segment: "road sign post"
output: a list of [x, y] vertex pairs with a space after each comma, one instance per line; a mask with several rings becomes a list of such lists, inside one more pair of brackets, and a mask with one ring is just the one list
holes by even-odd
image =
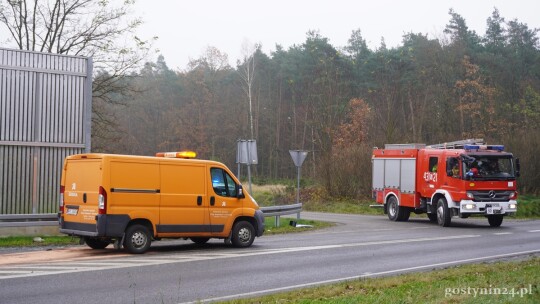
[[[301, 167], [308, 154], [308, 151], [300, 150], [289, 150], [291, 156], [295, 165], [297, 168], [297, 183], [296, 204], [300, 203], [299, 193], [300, 189], [300, 188]], [[297, 219], [300, 219], [300, 213], [297, 214]]]
[[258, 163], [258, 157], [257, 153], [256, 140], [237, 140], [237, 154], [236, 161], [238, 165], [238, 179], [240, 179], [240, 164], [246, 164], [247, 166], [248, 177], [249, 189], [249, 193], [252, 193], [252, 189], [251, 174], [250, 165]]

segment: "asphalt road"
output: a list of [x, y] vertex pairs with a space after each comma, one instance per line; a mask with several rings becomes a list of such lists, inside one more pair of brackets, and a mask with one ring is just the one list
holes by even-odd
[[[331, 221], [339, 224], [328, 229], [286, 235], [266, 236], [256, 239], [252, 247], [245, 249], [235, 249], [225, 245], [221, 240], [212, 240], [204, 246], [197, 246], [187, 241], [168, 241], [156, 242], [148, 253], [143, 255], [130, 255], [110, 249], [93, 250], [80, 247], [63, 249], [60, 255], [48, 257], [42, 251], [42, 259], [4, 264], [0, 263], [0, 303], [178, 303], [223, 300], [241, 297], [247, 297], [357, 278], [387, 275], [449, 267], [454, 265], [535, 255], [540, 255], [540, 220], [505, 220], [501, 227], [492, 229], [484, 218], [462, 220], [453, 218], [453, 227], [442, 228], [423, 218], [413, 218], [408, 222], [392, 222], [382, 216], [341, 215], [302, 212], [303, 218]], [[9, 254], [0, 254], [0, 259], [7, 260]]]

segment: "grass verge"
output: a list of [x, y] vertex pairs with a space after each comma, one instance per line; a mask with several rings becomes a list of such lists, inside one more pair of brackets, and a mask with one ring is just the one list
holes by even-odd
[[540, 197], [538, 197], [527, 195], [518, 196], [518, 205], [516, 217], [519, 218], [540, 218]]
[[[39, 237], [19, 236], [10, 236], [8, 237], [0, 237], [0, 247], [35, 247], [55, 245], [75, 245], [79, 244], [79, 238], [74, 238], [70, 236], [43, 236]], [[33, 241], [37, 238], [41, 239], [43, 241]]]
[[[328, 222], [309, 220], [302, 219], [298, 220], [295, 218], [288, 218], [280, 217], [279, 226], [276, 226], [275, 217], [265, 217], [265, 235], [270, 235], [300, 232], [330, 227], [335, 224]], [[290, 225], [290, 221], [294, 221], [298, 224], [296, 227]], [[298, 225], [306, 225], [313, 226], [311, 227], [302, 227]]]
[[537, 257], [525, 260], [463, 265], [456, 267], [416, 274], [407, 274], [389, 277], [377, 278], [366, 278], [335, 284], [270, 295], [262, 297], [230, 301], [225, 303], [382, 303], [540, 303], [540, 258]]
[[325, 212], [332, 213], [357, 214], [382, 215], [383, 213], [382, 208], [372, 208], [368, 206], [377, 204], [376, 203], [367, 199], [363, 200], [341, 199], [334, 199], [336, 200], [328, 201], [319, 200], [315, 201], [309, 201], [303, 204], [303, 211]]

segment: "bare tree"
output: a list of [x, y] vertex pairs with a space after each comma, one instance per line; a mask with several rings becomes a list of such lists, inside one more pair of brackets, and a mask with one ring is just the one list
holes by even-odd
[[252, 90], [254, 78], [255, 70], [255, 54], [256, 50], [260, 47], [259, 45], [250, 43], [248, 40], [244, 40], [242, 44], [242, 60], [238, 62], [238, 70], [241, 78], [243, 82], [243, 89], [247, 96], [249, 105], [249, 115], [250, 131], [251, 139], [254, 139], [253, 115], [252, 96]]
[[151, 41], [144, 41], [135, 36], [135, 31], [142, 22], [140, 18], [129, 18], [133, 0], [8, 0], [0, 2], [0, 24], [7, 28], [11, 36], [7, 43], [13, 43], [18, 49], [69, 55], [92, 57], [94, 70], [93, 93], [94, 106], [93, 113], [94, 137], [103, 134], [108, 134], [114, 121], [107, 113], [107, 104], [119, 103], [119, 98], [112, 99], [114, 94], [126, 95], [130, 93], [127, 83], [124, 78], [129, 76], [131, 71], [137, 70], [147, 57], [151, 47]]

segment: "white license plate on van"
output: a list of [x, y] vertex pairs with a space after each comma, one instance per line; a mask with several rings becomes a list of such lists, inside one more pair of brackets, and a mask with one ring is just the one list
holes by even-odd
[[74, 209], [68, 208], [66, 212], [66, 214], [71, 215], [77, 215], [78, 211], [78, 209]]

